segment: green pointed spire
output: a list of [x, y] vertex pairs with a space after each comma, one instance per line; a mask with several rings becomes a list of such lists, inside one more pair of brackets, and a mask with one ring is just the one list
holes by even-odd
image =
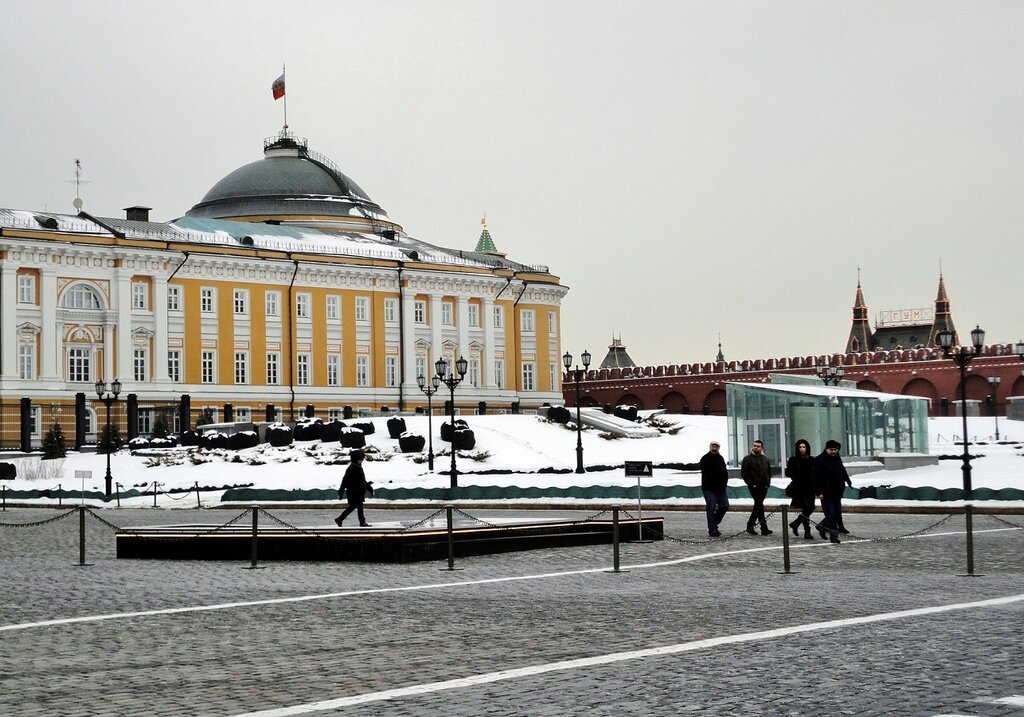
[[480, 237], [476, 246], [475, 251], [479, 253], [488, 253], [495, 254], [499, 253], [493, 241], [486, 224], [486, 215], [481, 221], [482, 229]]

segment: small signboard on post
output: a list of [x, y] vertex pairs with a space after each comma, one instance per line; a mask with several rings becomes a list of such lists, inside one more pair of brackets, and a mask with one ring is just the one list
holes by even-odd
[[75, 470], [75, 477], [81, 480], [82, 487], [81, 492], [81, 501], [84, 506], [85, 484], [86, 480], [91, 480], [92, 476], [92, 470]]
[[626, 477], [637, 476], [637, 482], [638, 523], [638, 542], [644, 542], [642, 536], [642, 514], [641, 491], [641, 478], [646, 477], [651, 477], [653, 473], [653, 463], [650, 461], [625, 461], [624, 465]]

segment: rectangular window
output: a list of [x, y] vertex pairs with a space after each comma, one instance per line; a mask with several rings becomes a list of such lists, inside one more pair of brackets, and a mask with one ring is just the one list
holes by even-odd
[[368, 297], [356, 297], [355, 310], [355, 315], [356, 321], [365, 323], [369, 321], [369, 301]]
[[480, 362], [478, 358], [474, 357], [469, 360], [468, 371], [466, 378], [470, 386], [475, 387], [479, 387], [480, 383]]
[[422, 354], [417, 354], [415, 359], [416, 377], [423, 376], [428, 385], [432, 378], [432, 372], [427, 370], [427, 365], [426, 356]]
[[19, 344], [18, 349], [18, 362], [19, 378], [23, 380], [34, 380], [36, 363], [35, 356], [35, 344]]
[[310, 385], [310, 354], [306, 353], [298, 353], [296, 359], [296, 383], [299, 385]]
[[552, 362], [549, 366], [549, 389], [552, 391], [557, 391], [558, 387], [558, 371], [556, 365]]
[[235, 384], [246, 384], [249, 382], [248, 375], [248, 362], [249, 356], [247, 352], [235, 352], [234, 357], [234, 380]]
[[144, 348], [135, 348], [133, 351], [133, 377], [135, 382], [143, 382], [148, 380], [148, 349]]
[[340, 297], [336, 295], [328, 295], [326, 301], [326, 318], [330, 320], [339, 320], [341, 315], [340, 308]]
[[473, 303], [468, 303], [468, 313], [467, 318], [469, 326], [474, 327], [479, 327], [479, 308], [477, 304]]
[[265, 294], [265, 313], [267, 317], [280, 317], [280, 291], [267, 291]]
[[234, 315], [247, 315], [249, 311], [248, 306], [249, 292], [245, 289], [235, 289], [233, 292], [233, 299]]
[[138, 434], [147, 435], [151, 433], [152, 429], [153, 409], [149, 408], [139, 408], [137, 414], [137, 430]]
[[278, 385], [279, 381], [279, 374], [280, 354], [276, 352], [268, 352], [266, 355], [266, 381], [267, 385]]
[[385, 358], [385, 385], [388, 387], [394, 387], [398, 385], [398, 358], [390, 355]]
[[531, 362], [524, 362], [522, 365], [522, 389], [525, 391], [535, 391], [535, 365]]
[[363, 387], [369, 386], [369, 357], [364, 355], [360, 355], [356, 357], [356, 386]]
[[214, 313], [216, 290], [215, 288], [206, 287], [202, 287], [200, 296], [201, 300], [201, 312], [209, 314]]
[[328, 417], [329, 421], [342, 421], [344, 414], [343, 409], [339, 408], [328, 408]]
[[177, 285], [167, 285], [167, 309], [170, 311], [181, 311], [181, 287]]
[[493, 306], [494, 311], [493, 316], [494, 328], [503, 328], [504, 324], [504, 306]]
[[146, 310], [148, 305], [148, 284], [141, 282], [133, 282], [131, 286], [132, 298], [132, 308], [138, 310]]
[[327, 354], [327, 380], [329, 386], [340, 386], [340, 355], [336, 354]]
[[386, 298], [384, 301], [384, 321], [391, 324], [397, 323], [398, 305], [398, 300], [393, 298]]
[[548, 331], [549, 335], [555, 335], [557, 326], [556, 312], [552, 311], [548, 311]]
[[297, 318], [310, 318], [311, 295], [307, 293], [301, 293], [296, 295], [295, 309]]
[[247, 422], [251, 421], [251, 412], [249, 407], [236, 407], [234, 411], [235, 413], [234, 418], [235, 422]]
[[205, 384], [211, 384], [216, 382], [216, 359], [215, 352], [204, 350], [201, 354], [201, 382]]
[[17, 287], [18, 285], [18, 303], [32, 304], [36, 304], [35, 291], [35, 277], [31, 275], [23, 275], [18, 275]]
[[521, 327], [523, 333], [534, 333], [534, 327], [535, 311], [528, 309], [524, 309], [521, 313]]
[[41, 414], [39, 406], [30, 406], [30, 421], [32, 434], [37, 436], [41, 434], [40, 427], [40, 416]]
[[503, 359], [496, 359], [494, 363], [494, 381], [497, 388], [502, 389], [505, 387], [504, 370], [504, 363]]
[[421, 300], [416, 300], [414, 303], [414, 323], [419, 324], [426, 324], [426, 302]]
[[72, 348], [68, 350], [68, 382], [87, 382], [91, 381], [91, 372], [90, 368], [91, 356], [91, 350], [83, 348]]
[[454, 326], [453, 313], [453, 307], [452, 302], [441, 302], [442, 314], [442, 324], [446, 326]]
[[181, 350], [168, 350], [168, 377], [171, 382], [181, 382]]

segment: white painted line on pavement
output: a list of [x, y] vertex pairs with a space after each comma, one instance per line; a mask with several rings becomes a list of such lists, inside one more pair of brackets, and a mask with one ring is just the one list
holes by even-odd
[[[161, 615], [201, 612], [301, 602], [378, 594], [421, 591], [449, 588], [554, 578], [608, 572], [608, 565], [600, 567], [567, 571], [417, 585], [366, 589], [238, 602], [82, 616], [0, 626], [0, 633], [4, 632], [37, 628]], [[701, 554], [671, 560], [621, 566], [621, 570], [633, 570], [663, 567], [733, 555], [782, 550], [782, 545], [774, 545]], [[906, 539], [964, 535], [964, 531], [911, 536]], [[796, 546], [797, 549], [824, 548], [832, 544], [825, 542]], [[1022, 529], [1018, 528], [998, 528], [981, 531], [976, 530], [974, 534]], [[843, 541], [850, 544], [875, 542], [869, 539]]]
[[728, 645], [762, 641], [791, 636], [795, 634], [836, 629], [962, 610], [997, 607], [1024, 601], [1024, 593], [967, 603], [957, 603], [791, 626], [761, 631], [698, 640], [660, 647], [621, 652], [499, 671], [439, 682], [428, 683], [358, 695], [236, 715], [233, 717], [291, 717], [340, 708], [465, 688], [559, 671], [587, 668], [633, 660], [667, 656]]
[[1024, 695], [1014, 695], [994, 700], [995, 703], [1016, 706], [1024, 706]]

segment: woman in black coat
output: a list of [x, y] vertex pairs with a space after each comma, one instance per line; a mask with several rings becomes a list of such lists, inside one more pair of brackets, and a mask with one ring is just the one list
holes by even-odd
[[795, 536], [799, 536], [799, 526], [804, 525], [804, 539], [812, 539], [810, 516], [813, 512], [815, 507], [815, 495], [813, 473], [813, 458], [810, 445], [805, 439], [799, 439], [794, 446], [794, 454], [788, 459], [784, 474], [792, 480], [791, 506], [800, 510], [800, 515], [789, 524]]
[[348, 506], [335, 521], [340, 528], [344, 520], [353, 510], [357, 511], [360, 526], [366, 527], [370, 526], [365, 520], [363, 505], [366, 493], [373, 494], [372, 485], [366, 480], [362, 465], [365, 455], [363, 451], [357, 449], [350, 452], [350, 463], [346, 471], [339, 489], [339, 498], [343, 493], [347, 498]]

